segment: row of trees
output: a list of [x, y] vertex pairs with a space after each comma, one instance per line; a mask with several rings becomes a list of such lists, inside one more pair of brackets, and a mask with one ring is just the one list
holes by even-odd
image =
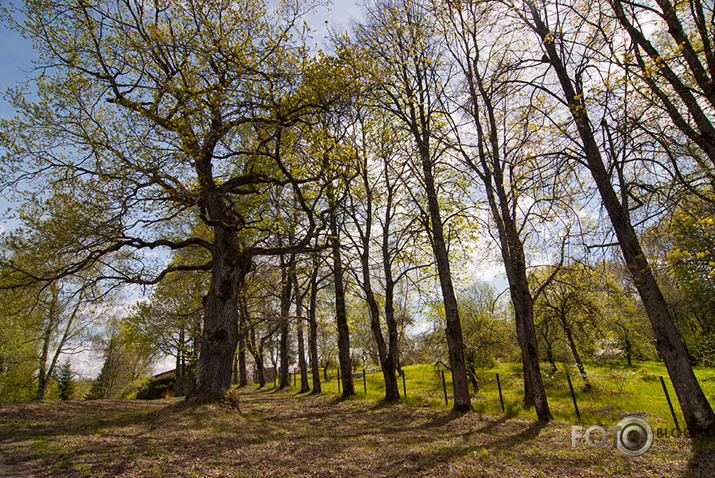
[[[20, 115], [2, 125], [4, 188], [24, 189], [24, 227], [13, 233], [3, 261], [10, 290], [37, 285], [43, 293], [61, 281], [78, 280], [82, 289], [99, 284], [157, 285], [156, 299], [137, 314], [135, 333], [156, 335], [167, 317], [161, 304], [162, 286], [182, 289], [177, 370], [198, 351], [189, 398], [197, 403], [219, 399], [230, 386], [237, 349], [241, 365], [247, 350], [260, 367], [264, 338], [279, 334], [281, 386], [288, 384], [290, 318], [307, 325], [310, 359], [302, 359], [302, 326], [297, 329], [300, 367], [319, 378], [314, 315], [321, 287], [329, 287], [335, 310], [338, 358], [345, 397], [353, 394], [347, 283], [363, 299], [390, 401], [399, 397], [395, 375], [399, 354], [398, 293], [415, 302], [420, 278], [435, 277], [444, 314], [444, 330], [457, 410], [469, 410], [468, 361], [454, 271], [461, 256], [478, 246], [497, 248], [508, 279], [516, 337], [524, 370], [525, 401], [534, 404], [539, 421], [551, 419], [540, 367], [539, 341], [549, 344], [546, 322], [559, 323], [576, 362], [580, 362], [567, 310], [594, 317], [588, 301], [572, 301], [564, 288], [581, 280], [564, 278], [563, 265], [593, 261], [593, 254], [617, 246], [652, 327], [656, 347], [669, 372], [689, 429], [695, 433], [715, 430], [715, 416], [695, 377], [675, 313], [664, 294], [644, 232], [664, 227], [675, 246], [667, 259], [680, 279], [694, 277], [680, 292], [702, 297], [698, 332], [713, 333], [707, 300], [713, 265], [708, 245], [712, 222], [714, 69], [712, 6], [699, 0], [624, 2], [612, 0], [564, 5], [547, 1], [431, 1], [384, 0], [367, 5], [362, 23], [333, 39], [332, 54], [310, 52], [301, 18], [313, 5], [284, 5], [273, 11], [257, 0], [195, 0], [164, 6], [142, 2], [27, 2], [22, 10], [27, 21], [13, 26], [34, 39], [40, 55], [36, 99], [29, 100], [20, 89], [9, 94]], [[18, 250], [46, 251], [57, 261], [22, 263]], [[274, 303], [264, 292], [275, 286]]]

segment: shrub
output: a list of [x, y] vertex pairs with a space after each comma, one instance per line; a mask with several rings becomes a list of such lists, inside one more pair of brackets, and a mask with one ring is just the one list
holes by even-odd
[[231, 388], [224, 394], [222, 398], [221, 403], [222, 404], [236, 410], [240, 413], [239, 402], [240, 401], [238, 392], [235, 388]]
[[136, 399], [158, 399], [173, 396], [173, 390], [176, 379], [175, 375], [168, 375], [149, 380], [149, 382], [142, 386], [137, 392]]
[[643, 367], [643, 368], [638, 369], [637, 372], [638, 376], [644, 381], [656, 381], [660, 379], [657, 375], [653, 374], [647, 369]]

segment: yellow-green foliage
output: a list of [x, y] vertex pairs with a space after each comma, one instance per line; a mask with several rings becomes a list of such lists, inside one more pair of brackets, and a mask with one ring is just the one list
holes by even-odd
[[239, 401], [240, 395], [237, 389], [232, 388], [225, 392], [221, 401], [222, 404], [234, 409], [240, 412]]
[[36, 391], [35, 377], [37, 372], [37, 358], [38, 353], [32, 323], [37, 319], [33, 316], [21, 313], [14, 309], [12, 300], [19, 299], [10, 292], [3, 292], [0, 299], [0, 401], [18, 401], [32, 399]]

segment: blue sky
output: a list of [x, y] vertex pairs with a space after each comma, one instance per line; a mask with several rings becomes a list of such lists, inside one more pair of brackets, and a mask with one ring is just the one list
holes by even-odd
[[[0, 117], [7, 118], [14, 116], [14, 111], [5, 98], [5, 93], [8, 88], [26, 82], [32, 75], [33, 61], [36, 57], [31, 41], [23, 38], [16, 32], [8, 28], [6, 24], [0, 24], [0, 94]], [[0, 199], [0, 232], [13, 225], [6, 220], [5, 214], [10, 205], [3, 195]]]
[[[32, 76], [31, 71], [33, 67], [32, 60], [36, 58], [31, 41], [23, 38], [16, 32], [10, 29], [3, 23], [0, 27], [0, 91], [5, 92], [8, 87], [13, 86], [25, 81]], [[327, 31], [325, 20], [328, 20], [327, 27], [343, 30], [349, 26], [349, 22], [352, 17], [359, 18], [361, 9], [355, 0], [335, 0], [329, 8], [321, 7], [307, 19], [313, 28], [317, 30], [314, 36], [314, 43], [317, 48], [326, 48], [324, 38]], [[0, 99], [0, 117], [8, 118], [13, 116], [13, 110], [4, 99]]]
[[[3, 24], [0, 28], [0, 90], [4, 93], [8, 87], [12, 86], [25, 81], [31, 76], [31, 70], [33, 66], [32, 61], [36, 56], [30, 40], [23, 39], [20, 35]], [[13, 112], [8, 103], [3, 98], [0, 102], [0, 116], [7, 118], [12, 116]]]
[[[0, 91], [3, 95], [0, 99], [0, 117], [7, 118], [14, 116], [14, 112], [9, 103], [5, 100], [4, 95], [7, 89], [27, 81], [32, 75], [33, 61], [37, 56], [33, 48], [31, 40], [24, 39], [16, 32], [10, 29], [4, 24], [0, 24]], [[329, 28], [346, 29], [352, 17], [359, 18], [361, 9], [358, 5], [363, 1], [347, 0], [335, 0], [328, 8], [322, 7], [307, 18], [308, 23], [316, 30], [312, 46], [316, 49], [326, 49], [325, 37]], [[0, 199], [0, 232], [14, 226], [5, 216], [6, 210], [11, 206], [4, 195]]]

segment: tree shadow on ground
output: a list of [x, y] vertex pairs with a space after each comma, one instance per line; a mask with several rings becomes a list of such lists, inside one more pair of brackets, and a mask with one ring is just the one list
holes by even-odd
[[451, 410], [449, 413], [445, 414], [438, 415], [434, 417], [427, 423], [420, 428], [424, 428], [422, 429], [438, 428], [446, 425], [453, 421], [462, 417], [472, 412], [468, 412]]
[[413, 407], [402, 403], [392, 404], [284, 393], [241, 393], [242, 415], [211, 404], [194, 406], [180, 401], [139, 402], [47, 404], [6, 407], [0, 406], [0, 453], [10, 452], [6, 464], [29, 467], [39, 478], [63, 476], [148, 476], [147, 469], [160, 476], [230, 476], [236, 469], [249, 476], [342, 476], [361, 477], [384, 476], [406, 477], [479, 476], [534, 476], [534, 471], [546, 470], [548, 476], [583, 476], [607, 470], [611, 476], [650, 475], [657, 465], [663, 476], [712, 477], [715, 444], [711, 441], [693, 442], [694, 455], [684, 476], [686, 462], [684, 442], [670, 447], [665, 457], [652, 456], [637, 460], [619, 456], [613, 449], [570, 451], [566, 425], [513, 420], [506, 416], [489, 416]]
[[499, 439], [489, 443], [484, 447], [502, 449], [506, 446], [513, 447], [521, 445], [527, 442], [535, 440], [539, 436], [541, 432], [548, 424], [547, 422], [537, 422], [532, 423], [525, 429], [515, 434], [509, 435], [504, 435]]
[[373, 411], [379, 411], [393, 408], [402, 403], [403, 402], [397, 401], [389, 401], [384, 399], [375, 403], [367, 409]]
[[693, 455], [687, 465], [687, 469], [683, 476], [685, 478], [712, 478], [715, 474], [715, 437], [696, 437], [691, 440]]

